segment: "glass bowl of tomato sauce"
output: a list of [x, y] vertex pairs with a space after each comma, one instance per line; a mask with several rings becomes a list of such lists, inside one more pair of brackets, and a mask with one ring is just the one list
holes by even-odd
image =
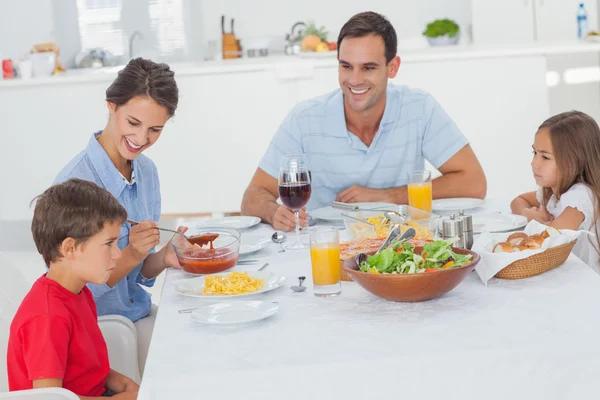
[[240, 239], [241, 235], [239, 231], [233, 228], [227, 227], [219, 227], [204, 226], [200, 227], [190, 227], [185, 234], [176, 234], [173, 239], [172, 243], [180, 264], [183, 270], [191, 274], [207, 274], [218, 273], [229, 269], [236, 265], [239, 257]]

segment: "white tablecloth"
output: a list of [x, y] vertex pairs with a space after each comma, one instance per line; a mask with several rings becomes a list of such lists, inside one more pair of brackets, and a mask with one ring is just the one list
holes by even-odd
[[[343, 282], [343, 295], [333, 298], [317, 298], [312, 294], [309, 251], [277, 253], [278, 246], [273, 245], [256, 254], [270, 263], [268, 270], [288, 277], [287, 286], [257, 298], [280, 302], [280, 311], [269, 319], [250, 325], [231, 327], [205, 326], [192, 322], [189, 315], [179, 314], [176, 310], [204, 305], [206, 301], [182, 296], [175, 292], [173, 282], [186, 276], [181, 271], [168, 271], [140, 393], [138, 399], [400, 399], [410, 395], [414, 399], [597, 399], [600, 394], [600, 312], [600, 277], [572, 255], [563, 266], [537, 277], [515, 281], [491, 280], [488, 287], [484, 286], [474, 272], [455, 289], [443, 297], [422, 303], [395, 303], [379, 299], [352, 282]], [[306, 276], [309, 289], [301, 294], [289, 290], [300, 275]], [[262, 225], [245, 234], [260, 236], [272, 234], [272, 228]]]

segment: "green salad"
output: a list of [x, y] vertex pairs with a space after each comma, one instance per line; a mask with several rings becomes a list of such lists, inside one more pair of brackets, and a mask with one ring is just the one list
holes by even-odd
[[430, 272], [448, 268], [456, 268], [464, 266], [471, 262], [472, 255], [463, 255], [454, 253], [451, 248], [452, 244], [456, 242], [458, 238], [443, 240], [439, 240], [432, 242], [425, 243], [420, 255], [414, 252], [414, 245], [408, 242], [402, 243], [397, 243], [383, 250], [376, 255], [367, 257], [360, 267], [361, 272], [380, 274], [406, 274]]

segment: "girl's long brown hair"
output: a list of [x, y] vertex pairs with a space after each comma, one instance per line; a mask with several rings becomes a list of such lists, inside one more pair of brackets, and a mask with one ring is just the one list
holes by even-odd
[[597, 222], [600, 216], [600, 129], [595, 120], [585, 113], [578, 111], [570, 111], [553, 116], [540, 125], [539, 129], [547, 128], [550, 134], [553, 150], [559, 173], [559, 181], [556, 194], [549, 188], [543, 188], [543, 205], [546, 207], [553, 193], [558, 200], [565, 192], [575, 184], [581, 183], [590, 188], [594, 195], [594, 228], [597, 242], [592, 244], [600, 256], [600, 234]]

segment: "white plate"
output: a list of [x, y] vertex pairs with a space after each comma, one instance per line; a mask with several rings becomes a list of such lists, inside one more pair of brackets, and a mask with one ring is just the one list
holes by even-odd
[[[204, 288], [205, 276], [196, 277], [177, 282], [175, 284], [175, 290], [179, 293], [185, 296], [208, 299], [223, 298], [235, 298], [251, 296], [267, 292], [278, 288], [284, 284], [286, 280], [286, 277], [275, 275], [266, 271], [248, 271], [248, 275], [253, 278], [263, 279], [264, 283], [262, 288], [256, 292], [232, 295], [206, 295], [201, 293]], [[225, 273], [213, 274], [214, 275], [225, 275], [231, 272], [223, 272]]]
[[270, 302], [260, 301], [243, 301], [245, 302], [225, 303], [218, 303], [198, 308], [191, 313], [190, 317], [196, 322], [206, 324], [216, 324], [223, 325], [244, 323], [262, 320], [267, 318], [275, 314], [279, 308], [278, 304]]
[[433, 210], [440, 211], [450, 211], [467, 210], [483, 206], [485, 203], [485, 201], [481, 199], [467, 198], [450, 198], [448, 199], [440, 199], [432, 201], [432, 206]]
[[485, 231], [494, 232], [504, 232], [519, 229], [525, 227], [528, 222], [526, 217], [519, 215], [503, 213], [480, 213], [472, 215], [473, 225], [473, 233], [480, 233]]
[[242, 235], [241, 239], [241, 243], [239, 251], [239, 255], [244, 255], [254, 253], [262, 249], [272, 242], [270, 237], [265, 237], [257, 239], [258, 238], [248, 235]]
[[[331, 207], [332, 206], [329, 206], [317, 209], [316, 209], [308, 213], [311, 217], [327, 221], [343, 221], [342, 217], [342, 213], [347, 212], [349, 210], [344, 210]], [[399, 207], [395, 204], [389, 203], [366, 202], [362, 203], [349, 203], [358, 206], [362, 209], [384, 208], [395, 207]]]
[[260, 223], [261, 219], [257, 217], [251, 216], [238, 216], [234, 217], [227, 217], [215, 219], [211, 219], [195, 220], [184, 221], [182, 225], [187, 226], [195, 226], [199, 227], [206, 226], [226, 226], [231, 227], [237, 229], [247, 229], [256, 225]]

